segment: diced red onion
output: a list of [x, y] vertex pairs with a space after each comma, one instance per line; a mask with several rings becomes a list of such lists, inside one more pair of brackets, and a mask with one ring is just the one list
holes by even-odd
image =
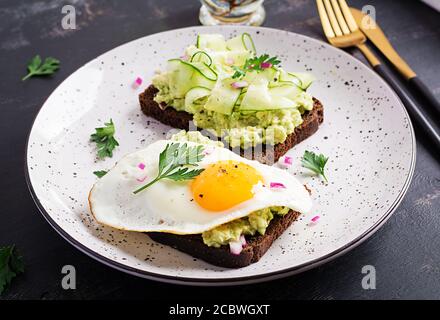
[[147, 177], [148, 176], [145, 176], [141, 178], [140, 178], [135, 179], [139, 182], [144, 182]]
[[249, 85], [248, 82], [244, 81], [236, 81], [238, 82], [234, 82], [230, 85], [234, 88], [237, 89], [247, 87]]
[[261, 68], [264, 69], [271, 68], [272, 66], [272, 64], [267, 62], [263, 62], [262, 64], [261, 62]]
[[241, 252], [243, 248], [241, 241], [240, 240], [238, 241], [234, 241], [229, 243], [230, 249], [231, 254], [235, 255], [239, 255]]
[[138, 85], [140, 86], [142, 83], [142, 78], [141, 77], [137, 77], [135, 81], [134, 82]]
[[145, 164], [143, 163], [139, 163], [138, 166], [139, 169], [144, 170], [145, 166]]
[[311, 220], [311, 222], [316, 223], [320, 218], [320, 216], [318, 215], [316, 216], [314, 216]]
[[242, 245], [242, 247], [245, 247], [247, 244], [246, 240], [244, 235], [241, 235], [240, 237], [240, 241]]
[[292, 165], [293, 161], [293, 158], [289, 156], [284, 156], [283, 163], [286, 165]]
[[289, 156], [286, 156], [282, 157], [280, 162], [278, 163], [282, 166], [286, 168], [290, 167], [293, 163], [293, 158]]
[[137, 88], [141, 85], [143, 81], [142, 78], [138, 77], [137, 77], [134, 82], [133, 84], [133, 88]]
[[209, 147], [205, 147], [203, 151], [202, 152], [202, 153], [204, 156], [209, 155], [215, 150], [213, 148], [208, 146]]
[[286, 187], [283, 183], [277, 182], [271, 182], [270, 184], [270, 188], [273, 189], [285, 189]]
[[234, 64], [235, 62], [233, 58], [226, 58], [225, 60], [225, 64], [230, 66]]

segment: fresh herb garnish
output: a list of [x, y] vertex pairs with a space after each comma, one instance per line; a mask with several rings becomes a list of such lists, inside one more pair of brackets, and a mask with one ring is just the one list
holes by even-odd
[[176, 181], [190, 180], [199, 175], [204, 169], [194, 169], [190, 170], [187, 166], [196, 166], [203, 158], [203, 145], [189, 146], [185, 143], [184, 144], [176, 143], [172, 143], [167, 145], [166, 148], [160, 153], [159, 160], [159, 171], [157, 177], [155, 178], [147, 184], [137, 189], [132, 193], [136, 194], [142, 191], [161, 179], [169, 179]]
[[54, 73], [59, 69], [59, 67], [60, 61], [52, 57], [48, 57], [42, 62], [41, 58], [38, 54], [28, 63], [27, 67], [28, 73], [25, 77], [22, 78], [22, 82], [23, 81], [33, 76], [50, 75]]
[[94, 171], [93, 174], [94, 174], [99, 178], [103, 177], [106, 173], [107, 174], [108, 171], [102, 170], [98, 170], [100, 171]]
[[0, 294], [2, 294], [4, 290], [8, 287], [14, 277], [15, 277], [19, 274], [24, 272], [24, 264], [21, 256], [19, 256], [17, 251], [14, 245], [10, 245], [12, 246], [8, 246], [0, 248]]
[[114, 148], [120, 145], [114, 137], [115, 129], [112, 119], [111, 118], [109, 123], [105, 123], [105, 127], [95, 128], [96, 131], [97, 132], [91, 135], [91, 141], [96, 142], [98, 149], [98, 157], [101, 158], [108, 157], [112, 157]]
[[244, 76], [245, 76], [246, 72], [245, 70], [240, 67], [234, 66], [232, 66], [232, 67], [235, 72], [232, 77], [233, 79], [240, 78]]
[[267, 54], [260, 55], [262, 56], [247, 59], [245, 63], [242, 67], [239, 67], [233, 66], [233, 68], [235, 72], [232, 77], [233, 79], [243, 77], [246, 73], [248, 71], [261, 71], [270, 67], [275, 66], [281, 63], [281, 61], [275, 56], [276, 57], [271, 57]]
[[324, 168], [328, 160], [328, 157], [326, 157], [322, 154], [318, 155], [311, 151], [306, 150], [301, 161], [302, 165], [303, 166], [308, 169], [309, 169], [315, 173], [322, 176], [325, 180], [327, 182], [328, 182], [327, 177], [326, 177], [324, 172]]

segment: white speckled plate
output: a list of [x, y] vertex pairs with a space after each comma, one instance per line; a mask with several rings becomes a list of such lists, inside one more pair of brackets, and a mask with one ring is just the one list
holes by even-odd
[[[268, 28], [230, 27], [192, 27], [148, 36], [115, 48], [86, 64], [65, 80], [46, 101], [35, 120], [27, 146], [27, 162], [28, 184], [37, 205], [45, 218], [63, 237], [79, 249], [101, 262], [131, 274], [167, 282], [203, 285], [222, 285], [255, 282], [277, 278], [300, 272], [328, 261], [356, 246], [371, 235], [387, 220], [403, 198], [413, 174], [415, 162], [415, 138], [409, 117], [400, 101], [384, 81], [367, 67], [347, 54], [324, 43], [301, 35]], [[244, 268], [231, 270], [216, 267], [170, 248], [153, 242], [144, 234], [120, 231], [97, 224], [90, 213], [87, 201], [88, 191], [97, 178], [91, 172], [109, 168], [122, 156], [163, 137], [170, 128], [144, 116], [140, 111], [137, 96], [149, 83], [155, 69], [164, 67], [167, 59], [181, 55], [187, 45], [194, 42], [198, 33], [221, 33], [228, 37], [243, 32], [250, 32], [260, 53], [268, 52], [281, 58], [286, 69], [294, 71], [310, 71], [318, 78], [309, 91], [323, 102], [325, 109], [325, 121], [316, 134], [288, 152], [297, 163], [306, 149], [322, 152], [330, 157], [327, 169], [330, 182], [327, 186], [297, 165], [289, 169], [311, 188], [314, 201], [314, 211], [293, 224], [274, 244], [259, 262]], [[114, 121], [120, 146], [111, 158], [96, 162], [94, 145], [89, 142], [89, 137], [95, 128], [111, 117]], [[132, 84], [138, 75], [145, 79], [141, 88], [133, 89]], [[316, 225], [309, 226], [310, 218], [318, 214], [322, 217]]]

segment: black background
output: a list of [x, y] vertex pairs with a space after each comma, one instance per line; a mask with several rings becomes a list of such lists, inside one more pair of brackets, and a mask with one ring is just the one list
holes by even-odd
[[[0, 94], [0, 245], [15, 244], [23, 255], [26, 265], [26, 272], [17, 278], [1, 298], [6, 299], [161, 299], [217, 298], [270, 299], [337, 299], [440, 298], [440, 174], [439, 165], [423, 136], [418, 134], [417, 163], [415, 176], [409, 191], [402, 204], [388, 222], [370, 239], [349, 253], [323, 266], [296, 276], [267, 283], [237, 287], [215, 288], [203, 288], [168, 285], [142, 279], [114, 270], [97, 262], [83, 254], [66, 242], [50, 227], [39, 213], [28, 192], [24, 177], [24, 156], [26, 140], [34, 117], [45, 100], [61, 81], [85, 63], [113, 47], [143, 36], [161, 31], [198, 24], [199, 1], [193, 0], [172, 0], [153, 1], [143, 0], [123, 1], [111, 0], [33, 1], [2, 0], [0, 4], [0, 61], [1, 69]], [[369, 0], [377, 12], [377, 20], [397, 49], [440, 100], [440, 14], [418, 1]], [[298, 0], [266, 0], [267, 15], [265, 26], [284, 29], [324, 39], [314, 1]], [[25, 82], [19, 81], [25, 73], [26, 62], [36, 54], [55, 57], [61, 60], [62, 69], [52, 78], [35, 78]], [[61, 287], [61, 267], [68, 264], [75, 265], [77, 273], [77, 290], [64, 291]], [[73, 4], [77, 12], [77, 30], [62, 30], [61, 25], [61, 7], [66, 4]], [[375, 265], [377, 272], [377, 290], [363, 290], [361, 286], [361, 267], [368, 264]], [[351, 5], [360, 8], [366, 1], [349, 1]], [[365, 61], [359, 52], [352, 51], [356, 57]]]

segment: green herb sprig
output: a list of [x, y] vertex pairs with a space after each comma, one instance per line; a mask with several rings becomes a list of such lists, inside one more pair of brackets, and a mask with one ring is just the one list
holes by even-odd
[[329, 181], [325, 175], [324, 169], [326, 164], [328, 160], [328, 157], [326, 157], [322, 154], [318, 155], [311, 151], [306, 150], [301, 160], [302, 166], [312, 171], [318, 175], [320, 175], [324, 178], [327, 183]]
[[98, 170], [100, 171], [94, 171], [93, 174], [94, 174], [99, 178], [103, 177], [106, 173], [107, 174], [108, 171], [102, 170]]
[[14, 245], [10, 245], [12, 246], [8, 246], [0, 248], [0, 293], [1, 295], [4, 291], [10, 284], [13, 278], [14, 278], [19, 274], [24, 272], [24, 264], [21, 256], [19, 256], [17, 251]]
[[155, 178], [147, 184], [137, 189], [132, 193], [136, 194], [144, 190], [161, 179], [170, 179], [174, 181], [178, 181], [191, 180], [200, 174], [205, 169], [191, 169], [187, 166], [196, 166], [203, 158], [203, 145], [189, 146], [185, 143], [184, 144], [176, 143], [172, 143], [167, 145], [166, 148], [159, 154], [159, 171], [157, 177]]
[[41, 56], [37, 55], [28, 63], [27, 67], [28, 73], [28, 74], [22, 78], [22, 82], [33, 76], [39, 76], [50, 75], [54, 73], [59, 69], [60, 61], [52, 57], [48, 57], [42, 62]]
[[271, 57], [267, 54], [260, 55], [262, 56], [247, 59], [245, 63], [242, 67], [233, 66], [232, 69], [233, 68], [235, 72], [232, 77], [234, 79], [244, 77], [247, 71], [261, 71], [269, 67], [275, 66], [280, 64], [282, 62], [275, 56], [276, 57]]
[[98, 153], [98, 158], [113, 157], [113, 150], [119, 145], [118, 141], [114, 138], [115, 130], [114, 124], [111, 118], [108, 123], [105, 123], [105, 127], [94, 128], [97, 132], [91, 135], [91, 141], [97, 143]]

